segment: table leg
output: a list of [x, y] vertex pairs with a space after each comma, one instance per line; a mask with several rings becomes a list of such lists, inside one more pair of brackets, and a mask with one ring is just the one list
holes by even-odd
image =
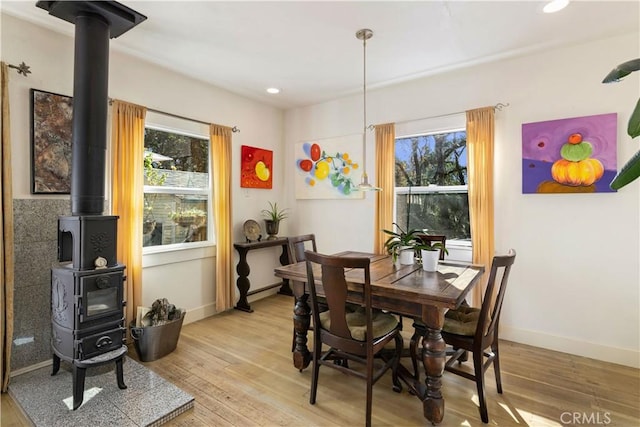
[[[289, 285], [289, 279], [283, 279], [281, 287], [277, 294], [281, 294], [291, 296], [293, 295], [293, 291], [291, 289]], [[279, 259], [281, 266], [287, 265], [290, 263], [288, 251], [288, 245], [284, 244], [282, 247], [282, 253]]]
[[[301, 293], [296, 292], [295, 299], [295, 303], [293, 319], [293, 323], [295, 335], [295, 347], [293, 353], [293, 362], [295, 367], [301, 371], [307, 367], [311, 360], [311, 354], [308, 349], [307, 344], [307, 334], [310, 324], [310, 308], [307, 302], [309, 295], [303, 292]], [[302, 286], [304, 288], [304, 283], [294, 282], [294, 288]]]
[[426, 388], [423, 398], [423, 407], [424, 415], [433, 425], [442, 422], [444, 414], [444, 401], [441, 391], [441, 380], [444, 370], [446, 359], [446, 344], [442, 337], [441, 332], [444, 321], [444, 310], [440, 308], [432, 306], [426, 306], [423, 310], [423, 320], [426, 326], [426, 330], [423, 339], [423, 362], [426, 374], [425, 384]]
[[247, 294], [250, 287], [250, 283], [248, 276], [250, 272], [250, 268], [247, 262], [247, 257], [248, 249], [242, 248], [237, 248], [239, 255], [239, 260], [235, 270], [238, 272], [237, 287], [240, 293], [239, 300], [234, 308], [240, 310], [247, 312], [253, 312], [247, 300]]

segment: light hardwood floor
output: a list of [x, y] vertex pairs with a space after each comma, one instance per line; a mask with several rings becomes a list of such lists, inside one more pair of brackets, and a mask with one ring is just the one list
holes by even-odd
[[[254, 313], [246, 313], [234, 310], [184, 326], [177, 349], [167, 357], [144, 365], [195, 397], [195, 407], [166, 425], [175, 426], [355, 426], [364, 424], [365, 387], [363, 381], [324, 367], [320, 371], [317, 404], [309, 405], [310, 368], [300, 372], [293, 367], [291, 355], [292, 297], [276, 295], [251, 304]], [[640, 370], [505, 341], [501, 343], [501, 366], [504, 394], [497, 394], [492, 368], [486, 372], [489, 425], [514, 426], [607, 425], [628, 427], [640, 425]], [[372, 423], [379, 426], [426, 426], [421, 403], [405, 389], [399, 394], [392, 391], [389, 373], [374, 386]], [[481, 426], [474, 382], [445, 372], [442, 390], [445, 397], [445, 417], [442, 426]], [[10, 397], [2, 394], [2, 427], [30, 425]], [[135, 359], [135, 350], [129, 353]]]

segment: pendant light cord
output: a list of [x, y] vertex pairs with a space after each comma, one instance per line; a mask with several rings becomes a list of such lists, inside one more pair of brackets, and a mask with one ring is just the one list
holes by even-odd
[[363, 156], [363, 173], [367, 174], [366, 163], [367, 160], [366, 155], [366, 143], [367, 121], [367, 81], [366, 64], [367, 66], [366, 57], [366, 50], [367, 38], [366, 33], [363, 37]]
[[367, 173], [367, 154], [366, 145], [367, 121], [367, 67], [366, 48], [367, 40], [373, 36], [373, 32], [369, 29], [362, 29], [356, 32], [356, 37], [363, 42], [363, 134], [362, 138], [363, 146], [363, 166], [362, 179], [360, 184], [357, 188], [357, 191], [380, 191], [381, 189], [370, 184]]

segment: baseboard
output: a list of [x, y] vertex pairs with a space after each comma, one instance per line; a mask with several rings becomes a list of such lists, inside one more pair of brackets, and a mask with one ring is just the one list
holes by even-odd
[[211, 303], [206, 305], [196, 308], [191, 309], [187, 311], [183, 324], [187, 324], [195, 322], [211, 316], [217, 313], [215, 306], [215, 303]]
[[39, 369], [53, 364], [52, 359], [51, 357], [50, 359], [22, 368], [10, 371], [10, 377], [18, 376], [19, 375]]
[[252, 294], [248, 296], [247, 300], [249, 303], [277, 294], [280, 289], [280, 283], [273, 286], [269, 286], [261, 289], [255, 290]]
[[[201, 307], [189, 310], [185, 315], [184, 324], [191, 323], [209, 317], [218, 313], [215, 307], [215, 302]], [[280, 287], [274, 286], [263, 289], [259, 289], [250, 295], [247, 296], [247, 302], [250, 303], [278, 293]]]
[[537, 331], [525, 330], [501, 325], [500, 330], [500, 338], [506, 340], [576, 355], [627, 366], [640, 369], [640, 351], [636, 350], [607, 346], [591, 342], [584, 341], [542, 333]]

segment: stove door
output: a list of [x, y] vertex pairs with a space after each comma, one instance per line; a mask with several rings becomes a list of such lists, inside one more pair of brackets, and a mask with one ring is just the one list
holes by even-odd
[[118, 318], [122, 317], [123, 299], [123, 272], [120, 270], [115, 272], [83, 276], [80, 279], [80, 284], [82, 299], [79, 311], [79, 320], [80, 324], [86, 324], [98, 320], [113, 316]]
[[112, 350], [118, 349], [123, 346], [125, 335], [125, 328], [117, 326], [118, 327], [79, 339], [76, 346], [77, 352], [74, 358], [82, 360], [94, 357]]

